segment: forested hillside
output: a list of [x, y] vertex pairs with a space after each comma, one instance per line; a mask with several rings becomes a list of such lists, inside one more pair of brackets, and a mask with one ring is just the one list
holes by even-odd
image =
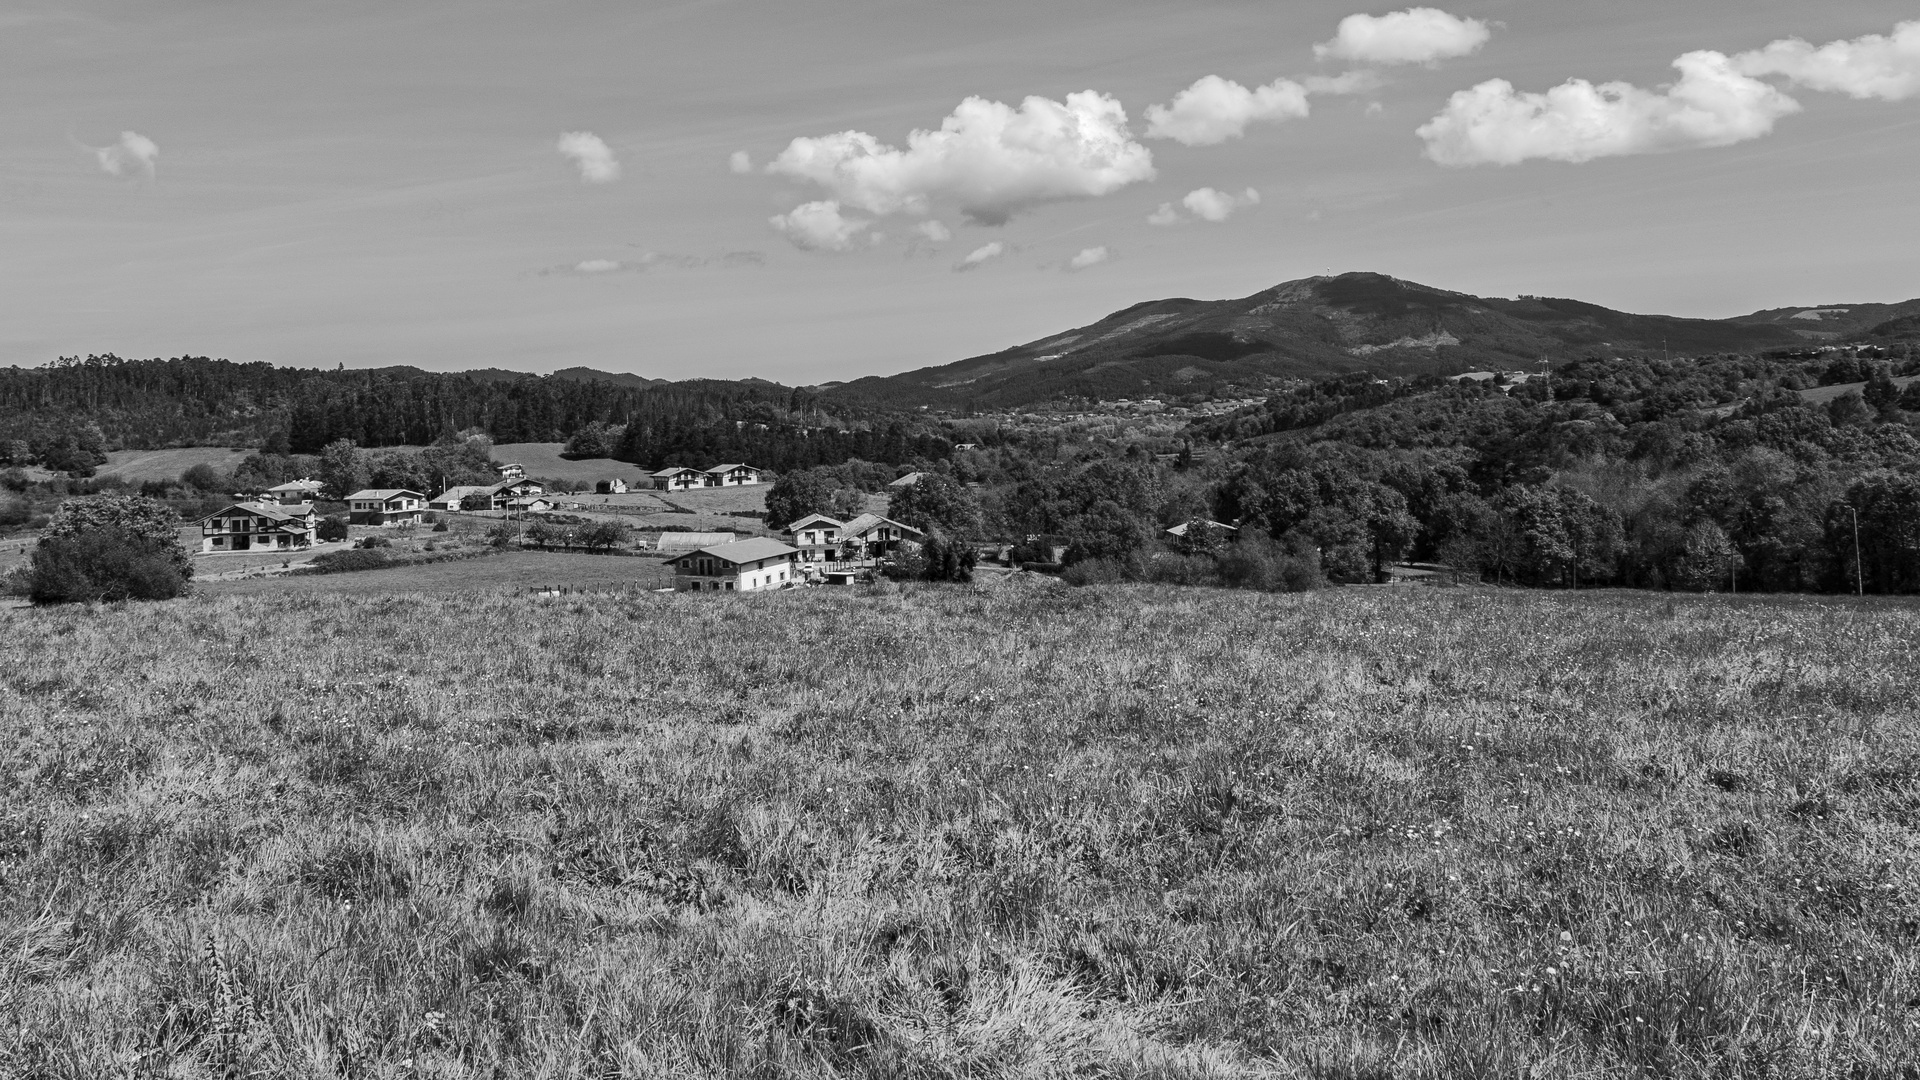
[[742, 460], [773, 469], [837, 462], [852, 456], [891, 461], [943, 453], [941, 445], [845, 405], [826, 412], [814, 394], [758, 380], [655, 382], [576, 369], [546, 377], [496, 371], [444, 374], [403, 367], [324, 371], [193, 357], [129, 361], [111, 355], [63, 359], [42, 368], [0, 368], [0, 464], [43, 464], [55, 470], [85, 471], [105, 449], [147, 449], [181, 445], [234, 445], [307, 455], [343, 438], [363, 447], [426, 445], [461, 432], [482, 432], [497, 442], [556, 442], [593, 428], [609, 441], [605, 453], [652, 467], [684, 461]]

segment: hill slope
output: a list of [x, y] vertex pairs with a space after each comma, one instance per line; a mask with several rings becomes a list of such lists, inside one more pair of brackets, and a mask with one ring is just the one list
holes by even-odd
[[1453, 373], [1481, 368], [1514, 368], [1593, 355], [1671, 350], [1676, 353], [1746, 352], [1807, 344], [1807, 340], [1853, 332], [1907, 310], [1920, 310], [1920, 300], [1901, 305], [1859, 305], [1816, 319], [1795, 318], [1796, 308], [1720, 321], [1631, 314], [1573, 300], [1540, 297], [1488, 298], [1452, 292], [1371, 272], [1294, 280], [1244, 298], [1214, 301], [1173, 298], [1134, 305], [1094, 323], [1007, 350], [892, 376], [862, 379], [824, 391], [827, 395], [895, 406], [944, 405], [1011, 406], [1070, 396], [1111, 397], [1176, 394], [1234, 384], [1256, 389], [1280, 380], [1367, 370], [1386, 375]]

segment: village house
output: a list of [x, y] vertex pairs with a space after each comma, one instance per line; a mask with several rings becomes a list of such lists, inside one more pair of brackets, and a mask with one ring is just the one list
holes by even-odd
[[496, 501], [530, 498], [547, 494], [543, 485], [535, 481], [518, 478], [504, 481], [494, 486], [493, 491]]
[[523, 465], [518, 463], [496, 464], [496, 471], [503, 481], [513, 481], [525, 479], [525, 470]]
[[625, 480], [620, 478], [615, 478], [610, 480], [602, 480], [597, 482], [595, 488], [596, 493], [603, 494], [619, 494], [628, 492], [628, 486]]
[[514, 498], [507, 501], [506, 508], [510, 513], [521, 514], [545, 512], [554, 508], [552, 501], [542, 496], [531, 496], [523, 498]]
[[314, 501], [319, 498], [324, 486], [321, 482], [308, 478], [301, 478], [269, 488], [267, 488], [264, 501], [269, 501], [281, 505], [297, 505]]
[[736, 463], [728, 463], [714, 466], [703, 471], [705, 486], [714, 487], [747, 486], [756, 485], [762, 482], [762, 471], [748, 465]]
[[429, 500], [427, 505], [430, 510], [445, 512], [457, 512], [463, 509], [463, 503], [469, 496], [478, 495], [488, 499], [487, 509], [496, 508], [492, 494], [498, 485], [457, 485], [449, 488]]
[[768, 538], [754, 538], [746, 540], [698, 549], [675, 560], [676, 591], [755, 591], [785, 587], [797, 581], [795, 561], [799, 553], [790, 546]]
[[348, 495], [349, 519], [352, 524], [375, 525], [419, 524], [423, 518], [426, 499], [424, 494], [406, 489], [364, 489]]
[[852, 546], [860, 558], [873, 558], [896, 550], [902, 542], [917, 544], [925, 541], [925, 532], [878, 515], [868, 513], [859, 516], [842, 525], [840, 539], [842, 547]]
[[[1235, 526], [1211, 520], [1206, 520], [1205, 525], [1224, 539], [1230, 541], [1237, 538], [1238, 528]], [[1164, 530], [1165, 535], [1176, 538], [1185, 538], [1192, 522], [1183, 522]]]
[[681, 491], [706, 486], [703, 474], [700, 470], [679, 466], [672, 466], [649, 474], [655, 490], [674, 491]]
[[249, 551], [290, 551], [310, 548], [317, 540], [318, 517], [311, 504], [292, 505], [264, 502], [235, 503], [200, 520], [203, 553], [215, 553]]
[[840, 535], [845, 523], [823, 514], [816, 513], [789, 524], [784, 531], [799, 553], [799, 562], [806, 563], [837, 561], [840, 550]]

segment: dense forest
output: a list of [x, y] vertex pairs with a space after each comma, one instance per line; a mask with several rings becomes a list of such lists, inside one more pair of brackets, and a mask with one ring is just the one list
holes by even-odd
[[130, 361], [109, 355], [62, 359], [41, 368], [0, 368], [0, 464], [38, 464], [57, 471], [83, 473], [109, 450], [198, 445], [261, 447], [278, 454], [312, 454], [345, 438], [364, 448], [430, 444], [463, 432], [479, 432], [500, 443], [563, 441], [589, 429], [612, 438], [606, 453], [654, 468], [685, 461], [741, 460], [777, 470], [863, 458], [888, 462], [940, 455], [944, 447], [921, 424], [913, 431], [881, 415], [827, 409], [809, 392], [757, 380], [733, 382], [701, 380], [641, 385], [582, 377], [544, 377], [495, 372], [440, 374], [402, 367], [355, 371], [298, 369], [195, 357]]

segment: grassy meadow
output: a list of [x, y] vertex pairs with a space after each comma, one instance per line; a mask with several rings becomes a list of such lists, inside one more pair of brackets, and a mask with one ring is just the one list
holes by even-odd
[[209, 595], [165, 604], [0, 612], [10, 656], [0, 681], [0, 1077], [1321, 1077], [1920, 1076], [1920, 732], [1913, 704], [1920, 607], [1840, 599], [1351, 589], [1297, 595], [1010, 584], [729, 596]]

